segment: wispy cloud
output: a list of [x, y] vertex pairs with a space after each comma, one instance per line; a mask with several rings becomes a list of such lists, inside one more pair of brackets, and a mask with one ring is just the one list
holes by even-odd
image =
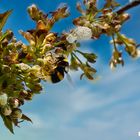
[[[109, 140], [117, 140], [132, 139], [134, 140], [138, 138], [137, 133], [140, 129], [140, 123], [139, 119], [140, 113], [139, 114], [140, 98], [140, 93], [139, 95], [140, 88], [139, 86], [140, 80], [139, 76], [140, 72], [139, 66], [135, 65], [130, 65], [118, 71], [111, 73], [107, 71], [102, 75], [102, 79], [96, 83], [88, 83], [85, 85], [77, 86], [77, 88], [71, 88], [66, 85], [68, 84], [58, 84], [55, 89], [50, 89], [48, 94], [43, 96], [38, 100], [41, 100], [41, 103], [37, 100], [35, 104], [35, 108], [39, 110], [36, 114], [34, 111], [30, 113], [25, 113], [31, 117], [34, 123], [33, 125], [27, 124], [23, 124], [23, 128], [19, 130], [16, 129], [16, 137], [21, 137], [21, 140], [23, 140], [26, 135], [26, 140], [32, 139], [37, 140], [38, 138], [42, 140], [46, 138], [50, 140], [72, 140], [70, 139], [76, 140], [78, 139], [83, 140], [87, 139], [88, 140], [102, 140], [100, 139]], [[39, 103], [40, 104], [44, 104], [42, 108], [38, 108], [36, 104], [40, 107]], [[14, 140], [14, 138], [7, 135], [6, 138], [9, 138]], [[3, 135], [2, 138], [5, 138]]]
[[[117, 71], [111, 74], [110, 72], [105, 74], [103, 79], [95, 84], [92, 85], [93, 87], [85, 85], [86, 86], [81, 86], [76, 89], [71, 89], [68, 92], [68, 88], [60, 88], [61, 84], [57, 88], [60, 90], [56, 93], [52, 93], [51, 97], [47, 100], [50, 100], [48, 104], [46, 101], [46, 106], [48, 106], [44, 112], [44, 116], [40, 115], [40, 119], [36, 119], [38, 120], [43, 119], [45, 127], [43, 125], [42, 129], [38, 127], [38, 135], [45, 135], [46, 130], [48, 133], [48, 138], [52, 140], [58, 139], [65, 140], [63, 139], [72, 140], [70, 139], [76, 140], [78, 139], [83, 140], [87, 139], [90, 140], [94, 139], [117, 140], [119, 134], [119, 140], [130, 139], [137, 139], [137, 133], [140, 129], [139, 118], [140, 112], [139, 114], [140, 97], [139, 93], [140, 89], [139, 84], [140, 80], [138, 76], [140, 74], [139, 67], [131, 65], [121, 70], [117, 72]], [[32, 128], [27, 128], [30, 130]]]

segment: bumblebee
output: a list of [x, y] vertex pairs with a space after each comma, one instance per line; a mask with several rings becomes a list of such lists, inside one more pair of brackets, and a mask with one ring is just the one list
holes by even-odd
[[69, 59], [67, 59], [63, 56], [59, 56], [61, 57], [57, 57], [56, 66], [53, 70], [47, 77], [47, 81], [53, 83], [57, 83], [64, 79], [65, 73], [66, 73], [67, 75], [68, 71], [67, 69], [69, 65], [68, 60]]

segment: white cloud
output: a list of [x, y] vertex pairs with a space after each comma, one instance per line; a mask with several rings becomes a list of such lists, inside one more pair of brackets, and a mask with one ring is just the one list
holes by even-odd
[[[91, 140], [95, 139], [98, 140], [102, 139], [107, 140], [122, 140], [126, 139], [129, 140], [133, 139], [137, 139], [137, 133], [140, 129], [139, 117], [140, 115], [139, 110], [140, 102], [140, 97], [139, 93], [140, 89], [139, 85], [140, 81], [139, 75], [140, 73], [138, 66], [134, 65], [130, 65], [118, 71], [111, 73], [106, 71], [102, 76], [101, 80], [94, 84], [90, 83], [83, 84], [79, 86], [71, 88], [66, 84], [61, 84], [56, 85], [54, 89], [50, 86], [52, 88], [47, 95], [43, 95], [40, 99], [42, 103], [38, 103], [38, 99], [36, 102], [34, 107], [39, 111], [35, 113], [25, 113], [33, 119], [34, 124], [28, 125], [24, 123], [24, 127], [19, 130], [16, 129], [16, 137], [20, 136], [22, 140], [26, 134], [26, 140], [32, 139], [36, 140], [38, 139], [42, 140], [45, 138], [51, 140], [72, 140], [70, 139], [76, 140], [80, 139], [81, 140]], [[39, 104], [43, 104], [43, 106], [39, 105]]]
[[43, 118], [44, 117], [42, 117], [38, 114], [31, 113], [25, 113], [28, 114], [28, 115], [31, 119], [33, 123], [28, 125], [28, 127], [31, 127], [31, 129], [36, 129], [45, 128], [46, 126], [44, 123]]

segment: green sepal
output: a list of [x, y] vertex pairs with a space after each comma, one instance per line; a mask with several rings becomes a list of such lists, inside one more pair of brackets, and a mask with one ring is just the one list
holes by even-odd
[[9, 16], [12, 12], [14, 10], [8, 10], [10, 11], [6, 11], [5, 13], [0, 14], [0, 31], [1, 31], [7, 20]]
[[97, 56], [93, 53], [84, 53], [78, 50], [75, 51], [79, 53], [80, 53], [83, 57], [87, 59], [87, 61], [91, 63], [95, 63], [97, 58]]
[[23, 113], [21, 119], [28, 121], [32, 123], [33, 123], [31, 119], [24, 114]]
[[5, 125], [12, 134], [14, 134], [13, 125], [13, 123], [10, 117], [8, 116], [4, 116], [1, 112], [0, 114], [1, 116]]

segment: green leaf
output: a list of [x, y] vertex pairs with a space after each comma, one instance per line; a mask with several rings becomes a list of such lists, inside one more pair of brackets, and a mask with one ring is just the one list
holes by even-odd
[[1, 31], [7, 20], [9, 16], [12, 12], [12, 10], [8, 10], [10, 11], [6, 11], [5, 13], [0, 14], [0, 31]]
[[5, 125], [8, 129], [10, 132], [14, 134], [13, 128], [13, 124], [11, 118], [9, 116], [5, 116], [1, 114], [1, 116], [3, 120]]
[[33, 123], [31, 119], [25, 115], [23, 114], [22, 113], [22, 118], [21, 119], [28, 121], [32, 123]]

